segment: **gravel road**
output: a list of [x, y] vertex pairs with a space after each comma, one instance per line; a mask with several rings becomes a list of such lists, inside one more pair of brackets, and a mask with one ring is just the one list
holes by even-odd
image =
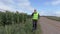
[[45, 17], [41, 17], [39, 21], [39, 22], [41, 25], [41, 27], [43, 34], [60, 34], [60, 22], [52, 20], [49, 19]]

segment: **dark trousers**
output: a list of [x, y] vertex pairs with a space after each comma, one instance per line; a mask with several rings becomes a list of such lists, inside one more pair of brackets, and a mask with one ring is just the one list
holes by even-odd
[[33, 30], [36, 30], [37, 28], [37, 20], [33, 20]]

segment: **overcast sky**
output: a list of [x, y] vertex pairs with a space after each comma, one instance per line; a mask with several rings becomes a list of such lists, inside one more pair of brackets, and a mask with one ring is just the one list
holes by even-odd
[[30, 14], [33, 12], [34, 8], [38, 10], [36, 11], [38, 11], [40, 15], [49, 15], [56, 16], [60, 16], [60, 0], [0, 0], [0, 9], [9, 10], [16, 12], [14, 11], [18, 10], [20, 12], [24, 12]]

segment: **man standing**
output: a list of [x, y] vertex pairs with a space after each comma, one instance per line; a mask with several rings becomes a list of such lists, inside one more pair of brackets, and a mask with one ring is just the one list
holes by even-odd
[[37, 13], [36, 9], [35, 9], [31, 16], [32, 16], [33, 26], [33, 30], [36, 30], [37, 28], [37, 22], [39, 18], [39, 14]]

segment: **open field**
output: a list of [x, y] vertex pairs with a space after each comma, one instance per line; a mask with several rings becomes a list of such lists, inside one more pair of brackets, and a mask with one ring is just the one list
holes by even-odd
[[47, 16], [48, 19], [57, 20], [55, 21], [60, 21], [60, 17], [52, 16]]

